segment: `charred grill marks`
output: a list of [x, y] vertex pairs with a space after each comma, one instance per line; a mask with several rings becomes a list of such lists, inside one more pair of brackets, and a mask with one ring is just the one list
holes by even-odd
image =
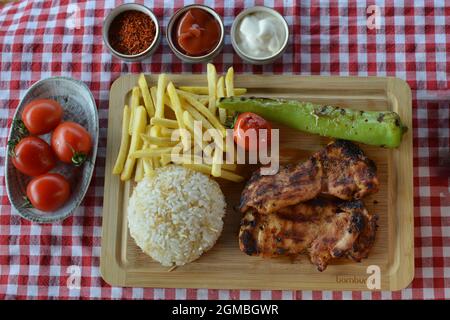
[[378, 217], [368, 213], [362, 201], [358, 200], [364, 196], [378, 191], [378, 182], [375, 163], [366, 157], [358, 146], [348, 141], [337, 140], [313, 155], [304, 163], [280, 167], [279, 173], [273, 176], [262, 176], [259, 170], [254, 173], [244, 189], [240, 203], [240, 209], [244, 214], [239, 235], [239, 247], [245, 254], [266, 257], [285, 255], [292, 257], [306, 252], [319, 271], [325, 270], [330, 261], [335, 258], [347, 258], [359, 261], [367, 256], [374, 243]]
[[[338, 200], [320, 198], [283, 209], [283, 213], [275, 213], [263, 215], [249, 211], [242, 220], [249, 222], [242, 224], [239, 238], [240, 250], [249, 255], [259, 255], [265, 257], [270, 257], [284, 255], [296, 255], [306, 252], [320, 271], [325, 270], [330, 260], [337, 258], [348, 258], [358, 261], [366, 257], [375, 240], [376, 225], [377, 217], [368, 213], [361, 201], [355, 201], [345, 202]], [[255, 215], [259, 219], [254, 226], [250, 221], [255, 221]], [[323, 206], [315, 206], [319, 201]]]
[[282, 166], [276, 175], [268, 176], [262, 176], [259, 169], [254, 173], [244, 189], [241, 197], [240, 208], [241, 212], [245, 212], [250, 208], [254, 208], [260, 213], [268, 213], [276, 211], [284, 207], [316, 198], [320, 194], [328, 194], [346, 200], [359, 199], [367, 195], [378, 191], [378, 182], [375, 163], [366, 157], [360, 148], [352, 142], [341, 140], [337, 140], [311, 156], [308, 161], [292, 166]]

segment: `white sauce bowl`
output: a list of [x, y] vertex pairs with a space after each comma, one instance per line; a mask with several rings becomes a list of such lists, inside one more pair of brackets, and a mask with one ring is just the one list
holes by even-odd
[[[289, 36], [289, 29], [288, 25], [286, 21], [281, 14], [274, 10], [270, 8], [263, 6], [256, 6], [244, 10], [236, 17], [232, 25], [231, 30], [231, 42], [234, 49], [237, 54], [245, 61], [250, 63], [259, 65], [264, 64], [268, 64], [273, 62], [282, 56], [286, 49], [288, 44]], [[269, 14], [279, 21], [280, 25], [284, 28], [285, 34], [285, 38], [279, 50], [273, 54], [269, 56], [265, 57], [254, 57], [250, 56], [243, 51], [239, 46], [237, 39], [239, 31], [239, 27], [244, 17], [250, 14], [256, 13], [258, 12], [264, 12]]]

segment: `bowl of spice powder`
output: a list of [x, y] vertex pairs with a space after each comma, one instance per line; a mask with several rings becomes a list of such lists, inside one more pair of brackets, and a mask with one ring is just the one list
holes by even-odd
[[104, 42], [112, 54], [120, 59], [131, 62], [145, 59], [152, 55], [159, 45], [160, 39], [160, 29], [156, 17], [150, 9], [142, 5], [134, 3], [127, 3], [119, 6], [110, 12], [104, 21], [102, 33]]

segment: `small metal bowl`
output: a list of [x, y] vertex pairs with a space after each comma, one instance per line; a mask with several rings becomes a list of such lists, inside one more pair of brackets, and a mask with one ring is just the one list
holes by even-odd
[[[225, 30], [223, 22], [217, 12], [211, 8], [207, 6], [203, 5], [197, 5], [195, 4], [186, 6], [178, 10], [170, 19], [167, 27], [166, 36], [169, 46], [178, 58], [185, 62], [192, 63], [202, 63], [210, 61], [216, 56], [220, 53], [224, 44], [224, 36]], [[184, 53], [179, 50], [175, 44], [172, 38], [173, 34], [173, 29], [176, 23], [181, 16], [187, 11], [194, 8], [197, 8], [205, 10], [213, 16], [219, 24], [221, 32], [220, 38], [218, 43], [216, 47], [209, 53], [205, 55], [201, 56], [191, 56]]]
[[[103, 23], [102, 33], [104, 42], [111, 54], [120, 59], [125, 61], [132, 62], [140, 61], [149, 57], [155, 52], [159, 45], [161, 37], [161, 33], [157, 18], [152, 11], [147, 7], [143, 5], [135, 3], [127, 3], [119, 6], [114, 9], [108, 14]], [[134, 55], [127, 55], [114, 50], [109, 41], [109, 31], [111, 24], [117, 16], [126, 11], [138, 11], [142, 12], [150, 17], [154, 23], [156, 31], [154, 40], [148, 48], [142, 52]]]
[[[289, 38], [289, 28], [287, 23], [283, 16], [275, 10], [268, 7], [262, 6], [255, 6], [244, 10], [238, 14], [233, 23], [231, 29], [231, 42], [234, 49], [237, 54], [245, 61], [250, 63], [259, 65], [272, 63], [283, 55], [287, 47]], [[239, 47], [236, 40], [237, 35], [238, 31], [237, 29], [241, 22], [244, 17], [248, 15], [257, 12], [265, 12], [270, 14], [277, 18], [284, 27], [286, 36], [282, 46], [277, 52], [270, 56], [261, 58], [255, 57], [250, 56], [244, 53]]]

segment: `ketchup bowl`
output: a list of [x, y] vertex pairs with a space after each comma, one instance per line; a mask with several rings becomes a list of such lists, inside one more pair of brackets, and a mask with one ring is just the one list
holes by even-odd
[[168, 23], [166, 35], [168, 43], [175, 55], [184, 62], [193, 63], [201, 63], [211, 61], [221, 50], [224, 43], [224, 25], [219, 15], [212, 8], [202, 5], [189, 5], [175, 12]]

